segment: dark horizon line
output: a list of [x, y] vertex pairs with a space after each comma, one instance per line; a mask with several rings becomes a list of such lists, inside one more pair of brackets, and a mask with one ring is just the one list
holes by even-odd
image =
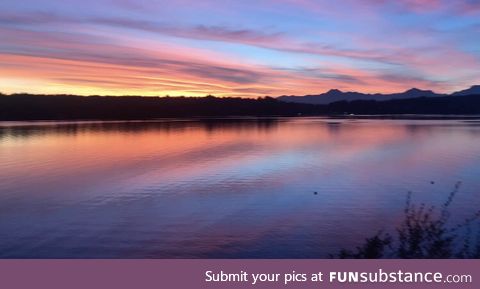
[[0, 120], [55, 120], [102, 119], [106, 120], [119, 119], [149, 119], [179, 117], [212, 117], [269, 116], [326, 116], [351, 115], [398, 115], [402, 114], [431, 115], [480, 115], [480, 93], [469, 95], [430, 97], [419, 97], [385, 100], [344, 100], [327, 104], [314, 104], [286, 102], [270, 97], [254, 99], [249, 98], [185, 97], [127, 97], [107, 96], [87, 97], [76, 95], [43, 95], [21, 94], [5, 97], [0, 97]]
[[162, 95], [141, 95], [135, 94], [131, 95], [125, 94], [89, 94], [67, 93], [42, 93], [24, 92], [4, 93], [0, 91], [0, 96], [3, 95], [11, 96], [18, 95], [28, 95], [51, 96], [71, 96], [94, 97], [142, 97], [151, 98], [149, 97], [158, 98], [170, 97], [173, 98], [177, 97], [190, 98], [203, 98], [207, 97], [224, 98], [247, 98], [251, 99], [268, 98], [279, 98], [287, 96], [290, 97], [317, 96], [325, 95], [333, 91], [337, 91], [341, 93], [355, 93], [367, 95], [387, 95], [400, 94], [415, 90], [425, 92], [432, 92], [438, 95], [448, 96], [457, 93], [478, 87], [480, 87], [480, 85], [474, 84], [467, 87], [469, 88], [450, 92], [452, 93], [438, 93], [430, 89], [422, 89], [415, 87], [410, 88], [400, 92], [387, 92], [389, 93], [374, 92], [376, 93], [347, 90], [342, 90], [337, 88], [333, 88], [321, 93], [305, 94], [304, 95], [298, 94], [293, 94], [287, 95], [285, 94], [276, 96], [266, 95], [254, 97], [244, 96], [246, 97], [238, 96], [217, 96], [213, 94], [199, 95], [195, 95], [189, 96], [185, 95], [173, 96], [168, 94]]

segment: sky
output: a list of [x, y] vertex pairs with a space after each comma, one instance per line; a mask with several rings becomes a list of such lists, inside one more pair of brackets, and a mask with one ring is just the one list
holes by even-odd
[[202, 96], [207, 95], [245, 97], [316, 94], [333, 89], [371, 93], [386, 93], [403, 91], [413, 87], [447, 93], [463, 89], [480, 82], [480, 0], [338, 0], [260, 0], [224, 1], [196, 0], [157, 1], [151, 0], [1, 0], [0, 5], [0, 93], [14, 93], [18, 92], [117, 95]]

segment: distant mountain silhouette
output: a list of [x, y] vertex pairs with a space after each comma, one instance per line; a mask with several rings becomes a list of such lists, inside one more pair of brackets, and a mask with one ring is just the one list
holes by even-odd
[[378, 93], [374, 94], [368, 94], [356, 92], [343, 92], [337, 89], [332, 89], [325, 93], [317, 95], [293, 96], [281, 96], [276, 99], [281, 101], [297, 103], [320, 104], [329, 104], [334, 102], [343, 101], [366, 100], [373, 100], [382, 101], [396, 99], [405, 99], [419, 97], [432, 97], [447, 96], [444, 94], [438, 94], [430, 90], [422, 90], [415, 88], [413, 88], [401, 93], [383, 94]]
[[467, 95], [480, 94], [480, 85], [476, 85], [472, 86], [468, 89], [463, 90], [456, 92], [455, 92], [451, 95], [456, 96], [462, 96]]

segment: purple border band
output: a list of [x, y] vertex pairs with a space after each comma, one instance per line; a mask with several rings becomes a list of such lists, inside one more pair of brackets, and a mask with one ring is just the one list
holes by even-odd
[[[113, 288], [117, 289], [202, 288], [480, 288], [480, 260], [0, 260], [0, 288], [11, 289], [37, 288], [60, 289], [91, 289], [100, 288], [104, 289]], [[282, 274], [293, 272], [310, 274], [320, 272], [327, 274], [335, 271], [343, 272], [347, 271], [358, 272], [378, 272], [379, 269], [388, 272], [401, 270], [405, 272], [441, 272], [444, 276], [449, 274], [460, 275], [469, 275], [473, 278], [471, 283], [331, 283], [326, 281], [322, 282], [294, 282], [284, 285], [283, 280], [279, 282], [269, 282], [253, 285], [248, 282], [206, 282], [205, 272], [210, 270], [214, 272], [237, 273], [243, 270], [249, 273], [278, 273]]]

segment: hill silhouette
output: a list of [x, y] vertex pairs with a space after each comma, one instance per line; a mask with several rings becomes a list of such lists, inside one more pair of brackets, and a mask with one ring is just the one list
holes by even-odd
[[[366, 100], [374, 100], [381, 101], [397, 99], [404, 99], [420, 97], [436, 97], [449, 96], [446, 94], [439, 94], [429, 90], [422, 90], [417, 88], [413, 88], [400, 93], [380, 94], [381, 93], [370, 94], [355, 92], [343, 92], [337, 89], [328, 90], [328, 92], [316, 95], [294, 96], [281, 96], [276, 99], [283, 101], [299, 103], [318, 104], [329, 104], [334, 102], [343, 101]], [[476, 85], [461, 91], [455, 92], [450, 95], [454, 96], [465, 95], [480, 94], [480, 85]]]
[[413, 88], [401, 93], [383, 94], [378, 93], [374, 94], [368, 94], [356, 92], [343, 92], [337, 89], [332, 89], [325, 93], [316, 95], [294, 96], [281, 96], [276, 99], [283, 101], [299, 103], [320, 104], [327, 104], [340, 101], [369, 100], [373, 100], [382, 101], [396, 99], [402, 99], [420, 97], [432, 97], [447, 96], [443, 94], [437, 94], [430, 90], [422, 90], [415, 88]]
[[468, 89], [463, 90], [453, 93], [452, 95], [456, 96], [465, 95], [480, 94], [480, 85], [476, 85], [472, 86]]

